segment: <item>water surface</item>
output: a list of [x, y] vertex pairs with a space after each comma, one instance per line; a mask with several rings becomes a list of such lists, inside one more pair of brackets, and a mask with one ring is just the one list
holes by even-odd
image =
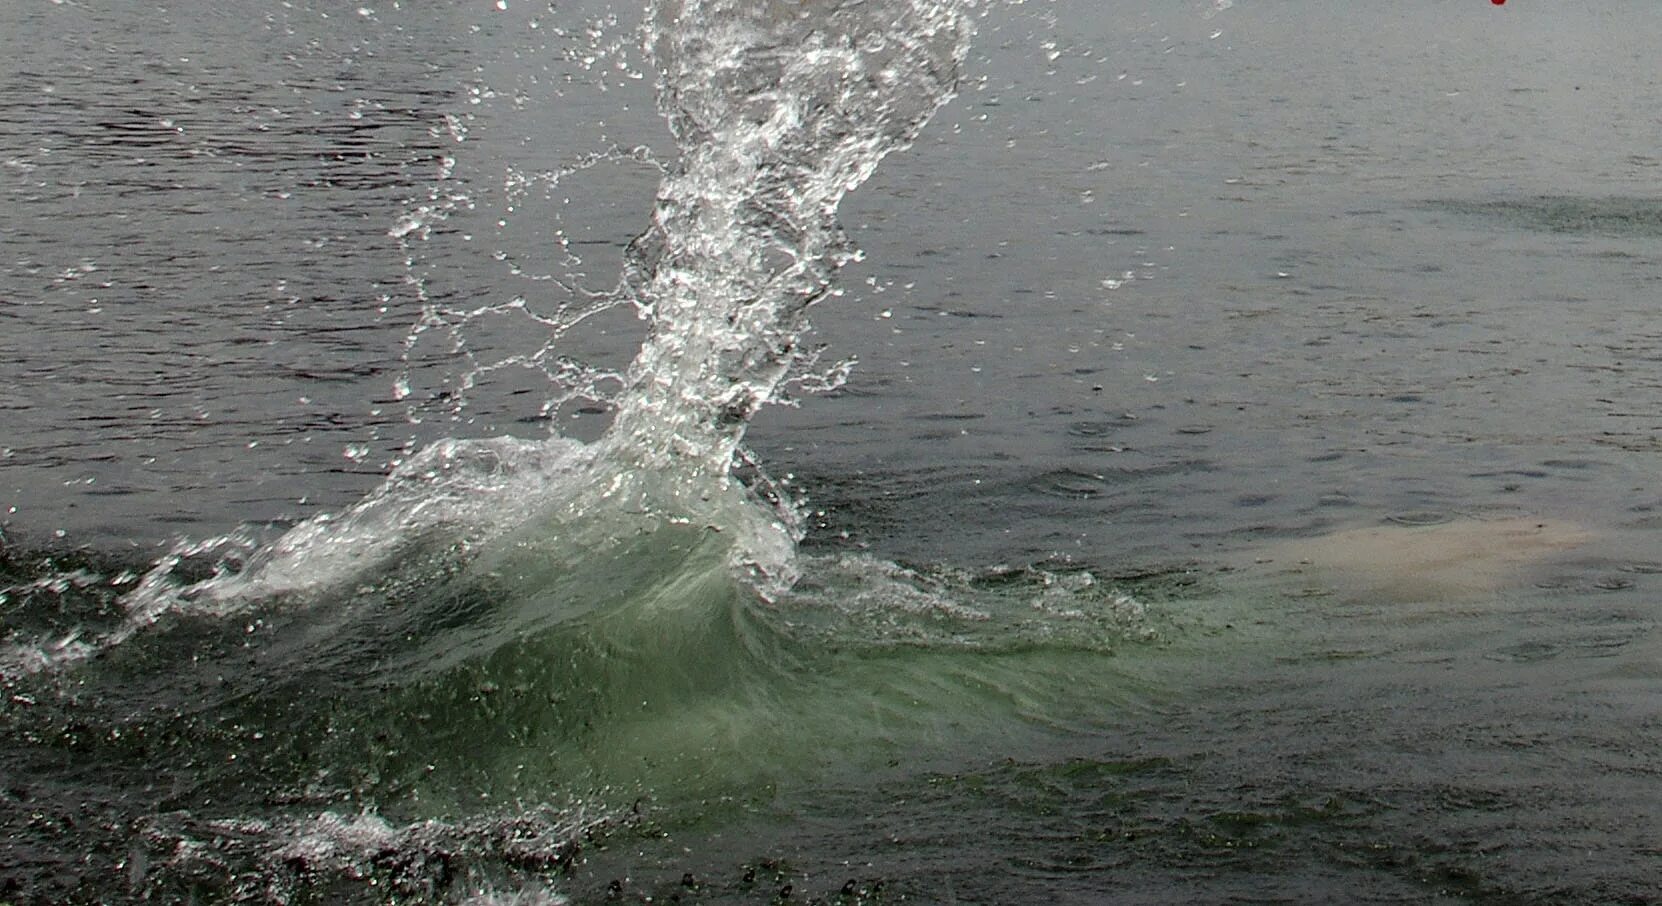
[[[665, 126], [637, 5], [238, 3], [206, 7], [31, 5], [0, 12], [0, 484], [2, 624], [8, 659], [0, 764], [0, 897], [12, 901], [383, 902], [663, 901], [1020, 902], [1647, 902], [1662, 883], [1659, 801], [1658, 454], [1659, 106], [1648, 4], [1413, 3], [1354, 9], [1306, 2], [988, 4], [978, 8], [955, 96], [841, 202], [840, 224], [862, 255], [838, 270], [790, 353], [828, 347], [749, 422], [739, 482], [630, 469], [618, 448], [541, 442], [603, 437], [650, 327], [626, 304], [572, 319], [628, 273], [668, 274], [643, 244], [663, 180], [700, 140]], [[799, 527], [756, 496], [806, 500]], [[579, 478], [647, 475], [614, 496]], [[734, 279], [789, 267], [773, 248]], [[750, 412], [702, 419], [734, 440]], [[836, 3], [801, 6], [835, 34]]]

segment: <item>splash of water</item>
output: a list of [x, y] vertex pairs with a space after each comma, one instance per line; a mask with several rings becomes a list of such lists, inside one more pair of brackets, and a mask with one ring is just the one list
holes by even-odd
[[628, 371], [627, 385], [608, 439], [610, 451], [649, 468], [724, 473], [756, 408], [770, 399], [797, 356], [808, 308], [831, 292], [833, 273], [856, 254], [835, 220], [842, 196], [868, 178], [885, 155], [909, 145], [933, 113], [953, 95], [970, 36], [967, 0], [909, 0], [900, 3], [790, 2], [783, 0], [666, 0], [656, 6], [648, 25], [648, 42], [661, 74], [660, 103], [680, 151], [679, 163], [662, 180], [651, 227], [629, 247], [624, 286], [650, 322], [649, 336]]
[[[833, 292], [834, 272], [857, 255], [835, 218], [842, 197], [869, 177], [886, 155], [909, 146], [935, 111], [952, 97], [970, 41], [972, 0], [660, 0], [649, 9], [643, 41], [659, 74], [658, 100], [680, 155], [664, 171], [650, 225], [628, 248], [614, 303], [633, 304], [648, 324], [647, 337], [620, 381], [611, 428], [592, 445], [562, 438], [439, 441], [396, 467], [382, 486], [344, 513], [319, 515], [264, 546], [236, 537], [185, 546], [163, 561], [126, 597], [126, 621], [96, 637], [82, 635], [16, 647], [5, 656], [6, 673], [30, 673], [93, 656], [174, 612], [222, 617], [287, 599], [356, 588], [364, 577], [385, 574], [413, 545], [467, 559], [495, 549], [483, 570], [500, 570], [503, 556], [525, 560], [667, 525], [704, 525], [731, 538], [731, 561], [767, 597], [795, 581], [794, 545], [801, 533], [788, 504], [766, 506], [730, 472], [750, 419], [806, 355], [800, 345], [809, 307]], [[225, 554], [212, 577], [181, 579], [180, 561]]]
[[[662, 514], [674, 523], [703, 522], [733, 532], [736, 564], [746, 567], [767, 595], [793, 580], [792, 549], [800, 532], [787, 503], [776, 510], [756, 507], [730, 473], [750, 419], [808, 354], [800, 346], [809, 307], [833, 292], [835, 271], [857, 255], [835, 219], [842, 197], [868, 178], [886, 155], [909, 146], [935, 111], [953, 96], [969, 45], [973, 0], [894, 0], [882, 4], [835, 0], [661, 0], [649, 9], [643, 41], [659, 76], [658, 100], [679, 152], [675, 164], [664, 166], [650, 225], [627, 249], [618, 289], [608, 299], [633, 304], [648, 325], [647, 336], [624, 375], [609, 431], [593, 445], [579, 446], [557, 436], [536, 444], [507, 440], [443, 443], [397, 470], [384, 488], [347, 516], [350, 524], [379, 509], [371, 538], [385, 538], [401, 524], [424, 524], [412, 509], [455, 514], [462, 505], [435, 507], [443, 498], [508, 497], [509, 508], [485, 507], [477, 531], [491, 534], [557, 508], [567, 519], [588, 519], [601, 510]], [[609, 300], [592, 300], [552, 327], [559, 334]], [[456, 463], [472, 457], [490, 460], [489, 481]], [[309, 539], [292, 549], [317, 560]], [[585, 394], [598, 395], [592, 373]]]
[[[1103, 653], [1150, 636], [1143, 605], [1081, 573], [938, 575], [854, 557], [809, 564], [809, 581], [774, 608], [752, 606], [795, 581], [797, 524], [732, 473], [751, 417], [810, 355], [800, 346], [810, 307], [833, 293], [836, 270], [857, 255], [835, 219], [840, 202], [891, 153], [906, 148], [953, 93], [969, 46], [973, 0], [657, 0], [643, 31], [678, 157], [663, 170], [649, 227], [628, 246], [617, 291], [589, 297], [546, 326], [553, 335], [606, 306], [633, 305], [647, 322], [647, 336], [629, 368], [615, 375], [614, 420], [592, 444], [564, 437], [438, 441], [398, 466], [377, 490], [346, 511], [312, 518], [269, 543], [237, 536], [182, 547], [143, 577], [124, 577], [119, 623], [0, 654], [0, 677], [9, 682], [86, 660], [74, 721], [112, 728], [101, 755], [151, 779], [150, 739], [162, 739], [192, 794], [168, 799], [176, 817], [147, 826], [147, 849], [171, 854], [149, 883], [165, 886], [240, 863], [278, 886], [257, 893], [277, 901], [293, 886], [329, 891], [332, 876], [407, 885], [415, 898], [448, 886], [450, 861], [541, 871], [565, 858], [589, 826], [627, 819], [578, 809], [479, 815], [481, 801], [543, 802], [559, 792], [628, 802], [635, 790], [764, 789], [781, 766], [893, 746], [989, 715], [1066, 713], [1048, 703], [1105, 671]], [[483, 887], [470, 902], [558, 902], [556, 894], [536, 885], [502, 897]], [[164, 620], [179, 628], [172, 643], [122, 644]], [[1054, 652], [1060, 687], [1017, 655]], [[1087, 695], [1093, 712], [1123, 685], [1107, 677]], [[38, 591], [74, 586], [87, 577], [60, 576]], [[183, 567], [206, 560], [217, 564], [205, 579]], [[984, 670], [958, 666], [982, 654], [994, 659]], [[394, 229], [409, 236], [425, 229], [413, 219]]]

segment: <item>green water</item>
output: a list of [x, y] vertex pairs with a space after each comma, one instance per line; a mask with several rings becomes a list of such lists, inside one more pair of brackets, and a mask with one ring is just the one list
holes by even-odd
[[[732, 577], [729, 538], [708, 529], [661, 524], [569, 561], [563, 574], [544, 563], [518, 573], [502, 558], [485, 571], [441, 551], [415, 555], [390, 576], [342, 595], [271, 601], [230, 621], [175, 614], [117, 648], [67, 672], [8, 678], [7, 757], [18, 795], [51, 812], [80, 798], [148, 825], [147, 834], [113, 856], [150, 865], [131, 890], [166, 897], [192, 888], [212, 897], [238, 897], [238, 874], [270, 878], [274, 863], [295, 867], [294, 895], [362, 897], [366, 889], [339, 886], [343, 869], [322, 855], [291, 853], [308, 828], [351, 848], [338, 823], [369, 820], [397, 839], [395, 868], [374, 869], [373, 850], [352, 860], [367, 875], [415, 871], [408, 862], [465, 848], [454, 860], [480, 876], [519, 878], [526, 867], [476, 826], [503, 816], [592, 814], [608, 847], [669, 833], [700, 835], [750, 825], [792, 794], [853, 778], [910, 776], [961, 764], [971, 752], [1043, 752], [1060, 740], [1079, 740], [1178, 695], [1205, 668], [1203, 651], [1241, 650], [1215, 610], [1194, 605], [1195, 575], [1183, 569], [1121, 583], [1079, 570], [916, 571], [854, 555], [809, 559], [797, 590], [774, 601], [761, 599]], [[110, 592], [71, 586], [8, 605], [96, 610]], [[566, 840], [547, 828], [550, 865], [570, 867]], [[220, 854], [204, 866], [167, 855], [182, 845]], [[468, 845], [434, 843], [415, 832], [435, 822]], [[24, 846], [52, 847], [25, 825], [11, 829]], [[17, 574], [65, 563], [13, 564]], [[83, 894], [102, 888], [83, 875]]]

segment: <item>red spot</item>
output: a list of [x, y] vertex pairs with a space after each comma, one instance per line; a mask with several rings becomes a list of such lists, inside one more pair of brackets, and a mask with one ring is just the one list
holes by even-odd
[[1507, 0], [1490, 0], [1495, 5], [1503, 5]]

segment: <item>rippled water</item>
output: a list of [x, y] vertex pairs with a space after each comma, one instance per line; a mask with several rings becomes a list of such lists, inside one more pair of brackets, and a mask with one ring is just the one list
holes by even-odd
[[[464, 901], [1219, 902], [1647, 902], [1662, 888], [1658, 596], [1659, 327], [1662, 90], [1648, 39], [1662, 19], [1647, 3], [1563, 4], [1037, 3], [981, 5], [957, 96], [841, 204], [841, 224], [861, 252], [811, 314], [823, 355], [786, 385], [800, 406], [762, 408], [746, 436], [763, 490], [806, 497], [799, 580], [764, 603], [729, 567], [762, 512], [731, 486], [691, 509], [654, 508], [658, 485], [604, 500], [573, 486], [593, 458], [574, 445], [430, 446], [442, 438], [601, 436], [647, 329], [626, 304], [571, 317], [617, 285], [683, 147], [660, 117], [636, 4], [237, 2], [203, 6], [20, 4], [0, 12], [0, 629], [7, 644], [65, 659], [61, 670], [6, 673], [0, 794], [0, 901]], [[303, 522], [323, 512], [358, 534], [323, 557]], [[149, 569], [181, 537], [200, 543], [159, 574]]]

